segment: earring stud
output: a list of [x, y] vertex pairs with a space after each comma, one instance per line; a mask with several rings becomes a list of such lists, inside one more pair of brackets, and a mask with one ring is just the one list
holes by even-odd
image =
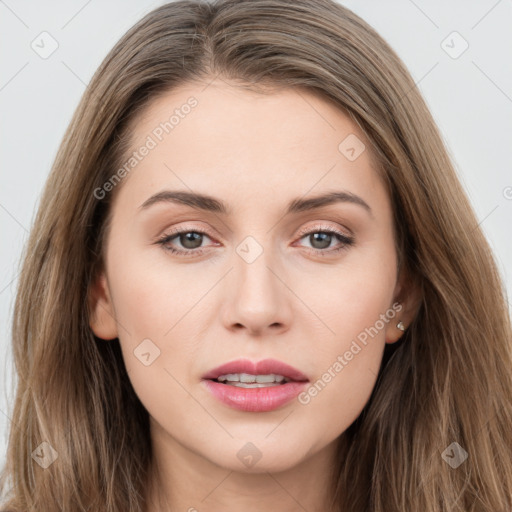
[[400, 330], [403, 331], [405, 331], [405, 327], [402, 321], [400, 321], [397, 325], [396, 327]]

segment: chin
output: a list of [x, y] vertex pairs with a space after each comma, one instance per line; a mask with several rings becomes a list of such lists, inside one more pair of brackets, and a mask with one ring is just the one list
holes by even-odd
[[[228, 470], [244, 473], [256, 474], [269, 472], [274, 473], [288, 470], [298, 465], [308, 457], [308, 452], [304, 449], [303, 440], [297, 439], [298, 442], [286, 443], [285, 439], [276, 437], [272, 442], [261, 437], [250, 441], [249, 438], [232, 440], [229, 446], [224, 444], [224, 452], [220, 458], [218, 451], [210, 460], [214, 463]], [[301, 446], [297, 449], [297, 444]]]

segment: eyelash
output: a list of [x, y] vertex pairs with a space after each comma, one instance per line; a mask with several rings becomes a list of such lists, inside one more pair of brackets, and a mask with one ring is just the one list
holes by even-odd
[[[325, 256], [336, 254], [347, 249], [354, 244], [354, 238], [348, 236], [332, 228], [325, 226], [321, 226], [308, 230], [304, 230], [299, 233], [299, 240], [308, 235], [316, 233], [321, 233], [333, 235], [341, 241], [342, 245], [335, 249], [324, 250], [309, 248], [305, 248], [316, 255]], [[185, 233], [197, 233], [212, 238], [207, 232], [197, 229], [182, 228], [173, 230], [169, 233], [164, 234], [156, 243], [162, 246], [165, 250], [182, 257], [190, 257], [199, 256], [204, 253], [205, 249], [197, 249], [179, 250], [167, 245], [170, 241]]]

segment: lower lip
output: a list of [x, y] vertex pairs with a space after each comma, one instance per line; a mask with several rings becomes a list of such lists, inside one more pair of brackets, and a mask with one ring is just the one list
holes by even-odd
[[279, 385], [259, 388], [245, 388], [224, 384], [211, 380], [203, 380], [208, 390], [219, 400], [230, 407], [247, 412], [263, 412], [275, 410], [294, 399], [309, 382], [298, 382], [294, 381]]

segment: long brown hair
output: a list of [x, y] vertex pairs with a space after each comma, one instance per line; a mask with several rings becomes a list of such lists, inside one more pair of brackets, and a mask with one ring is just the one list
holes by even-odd
[[[139, 512], [145, 509], [145, 484], [151, 459], [148, 414], [132, 389], [121, 355], [118, 340], [106, 342], [95, 337], [89, 326], [88, 291], [102, 261], [106, 226], [116, 189], [101, 199], [94, 194], [118, 171], [129, 145], [127, 126], [157, 96], [187, 82], [220, 76], [253, 87], [305, 87], [338, 105], [366, 133], [393, 203], [399, 262], [422, 291], [419, 313], [401, 340], [386, 352], [372, 396], [357, 420], [339, 438], [339, 463], [332, 482], [333, 510], [359, 512], [427, 511], [432, 512], [506, 512], [512, 508], [512, 360], [510, 319], [503, 289], [493, 256], [460, 184], [435, 123], [415, 84], [399, 57], [368, 24], [345, 7], [330, 0], [181, 0], [156, 8], [129, 30], [108, 54], [88, 86], [67, 131], [46, 184], [35, 222], [25, 251], [13, 317], [13, 353], [18, 377], [5, 467], [1, 479], [6, 508], [16, 512], [76, 510]], [[446, 461], [455, 454], [467, 453], [467, 459], [455, 469]], [[49, 461], [58, 458], [44, 470], [36, 461], [37, 456]]]

